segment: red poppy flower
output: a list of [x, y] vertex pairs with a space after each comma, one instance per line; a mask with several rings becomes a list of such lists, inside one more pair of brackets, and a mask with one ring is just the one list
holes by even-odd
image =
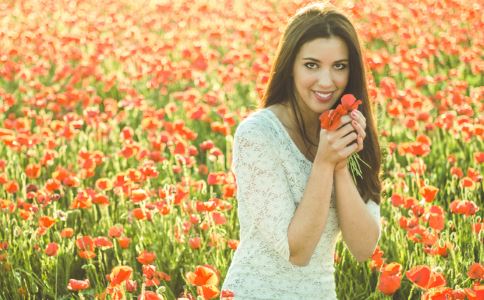
[[53, 242], [51, 243], [49, 243], [45, 250], [46, 255], [49, 256], [56, 256], [59, 248], [59, 245], [57, 243]]
[[432, 202], [435, 198], [436, 195], [439, 190], [438, 188], [428, 185], [430, 186], [425, 186], [420, 189], [420, 193], [424, 198], [427, 203]]
[[67, 288], [69, 289], [67, 290], [75, 291], [84, 290], [90, 287], [89, 279], [82, 280], [70, 279]]
[[123, 226], [121, 225], [117, 225], [110, 227], [110, 228], [108, 232], [108, 236], [112, 238], [117, 238], [121, 236], [124, 231]]
[[470, 266], [468, 271], [467, 274], [471, 279], [477, 279], [484, 280], [484, 267], [482, 264], [475, 262]]
[[52, 218], [48, 216], [43, 216], [39, 218], [39, 226], [45, 228], [49, 228], [55, 224], [55, 219]]
[[197, 289], [197, 294], [203, 297], [203, 299], [213, 299], [217, 297], [220, 293], [219, 289], [214, 285], [205, 285], [203, 286], [198, 286]]
[[144, 265], [147, 264], [151, 264], [156, 258], [156, 254], [152, 252], [144, 251], [137, 257], [138, 262], [139, 262]]
[[386, 295], [392, 295], [395, 291], [399, 289], [401, 285], [401, 276], [402, 276], [401, 272], [402, 266], [398, 263], [391, 263], [384, 266], [380, 275], [378, 287], [379, 290]]
[[111, 286], [115, 286], [120, 284], [131, 278], [131, 277], [133, 270], [131, 267], [127, 266], [117, 266], [112, 269], [112, 270], [108, 278]]
[[66, 238], [71, 238], [73, 236], [74, 232], [75, 231], [71, 228], [66, 228], [61, 231], [61, 237]]
[[341, 97], [341, 102], [336, 108], [332, 110], [328, 110], [322, 113], [319, 118], [321, 123], [321, 128], [328, 130], [333, 130], [337, 129], [340, 125], [341, 121], [340, 122], [341, 117], [358, 108], [358, 106], [363, 102], [360, 100], [356, 100], [355, 96], [351, 94], [346, 94]]
[[138, 300], [161, 300], [164, 299], [157, 294], [157, 293], [150, 291], [145, 291], [145, 292], [141, 294], [138, 296]]
[[79, 249], [80, 250], [84, 250], [93, 251], [95, 246], [94, 243], [94, 242], [90, 236], [82, 236], [76, 240], [76, 244]]
[[193, 285], [199, 286], [210, 285], [214, 285], [214, 286], [218, 285], [219, 279], [217, 274], [213, 268], [206, 266], [197, 266], [194, 272], [189, 272], [186, 274], [187, 282]]
[[433, 271], [427, 266], [423, 265], [421, 266], [417, 266], [413, 268], [406, 272], [406, 275], [408, 279], [419, 287], [423, 289], [428, 289], [443, 286], [446, 284], [446, 281], [442, 274]]

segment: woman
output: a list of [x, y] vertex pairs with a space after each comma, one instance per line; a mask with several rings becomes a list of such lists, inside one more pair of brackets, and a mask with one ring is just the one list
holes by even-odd
[[[380, 151], [368, 95], [363, 61], [359, 41], [353, 25], [343, 14], [326, 4], [313, 4], [300, 10], [290, 21], [279, 44], [268, 85], [259, 110], [253, 113], [239, 124], [234, 137], [233, 168], [237, 184], [238, 214], [240, 226], [240, 244], [233, 257], [222, 290], [231, 290], [237, 299], [336, 299], [333, 261], [336, 239], [340, 232], [352, 255], [361, 262], [370, 257], [380, 237], [379, 208], [381, 186], [379, 178], [380, 162]], [[340, 102], [341, 95], [350, 93], [363, 101], [360, 108], [343, 117], [341, 126], [333, 131], [321, 130], [319, 117], [324, 111], [335, 108]], [[355, 184], [348, 166], [348, 157], [356, 151], [369, 166], [361, 165], [363, 176], [357, 178]]]

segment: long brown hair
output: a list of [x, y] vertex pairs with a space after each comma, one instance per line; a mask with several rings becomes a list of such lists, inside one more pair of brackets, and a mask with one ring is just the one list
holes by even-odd
[[[359, 108], [365, 117], [367, 122], [366, 131], [367, 135], [364, 141], [363, 149], [359, 153], [360, 158], [367, 163], [370, 167], [360, 163], [364, 178], [356, 177], [357, 187], [365, 202], [371, 199], [380, 204], [381, 190], [381, 183], [379, 178], [381, 163], [381, 153], [376, 130], [376, 126], [369, 100], [365, 66], [362, 56], [362, 51], [356, 30], [349, 19], [332, 5], [317, 3], [302, 8], [291, 18], [280, 41], [272, 67], [269, 80], [263, 97], [259, 106], [263, 108], [279, 103], [289, 102], [296, 119], [299, 130], [307, 149], [312, 145], [317, 146], [308, 138], [302, 116], [296, 100], [292, 71], [295, 59], [302, 45], [317, 38], [323, 38], [338, 37], [344, 40], [349, 51], [349, 61], [350, 73], [348, 83], [343, 94], [351, 93], [358, 99], [363, 100]], [[332, 108], [336, 108], [338, 101]]]

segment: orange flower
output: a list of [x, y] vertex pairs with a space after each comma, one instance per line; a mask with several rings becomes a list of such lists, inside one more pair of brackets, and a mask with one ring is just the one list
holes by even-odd
[[239, 240], [237, 240], [231, 239], [227, 241], [227, 243], [228, 247], [232, 249], [232, 250], [236, 250], [237, 249], [239, 244]]
[[474, 202], [467, 200], [461, 200], [457, 199], [453, 201], [452, 201], [450, 205], [450, 209], [452, 213], [459, 214], [463, 214], [467, 216], [469, 216], [474, 215], [478, 210], [479, 212], [479, 208]]
[[428, 218], [429, 226], [432, 228], [438, 231], [440, 231], [444, 229], [445, 225], [445, 220], [444, 213], [443, 209], [439, 206], [438, 206], [433, 205], [430, 209], [430, 210], [426, 215], [427, 220]]
[[93, 251], [94, 249], [94, 242], [90, 236], [82, 236], [76, 240], [76, 244], [79, 249], [80, 250], [84, 250]]
[[151, 264], [156, 258], [156, 254], [152, 252], [144, 251], [137, 257], [138, 262], [139, 262], [144, 265], [147, 264]]
[[435, 198], [436, 195], [439, 190], [439, 189], [433, 186], [425, 186], [421, 188], [419, 192], [424, 198], [427, 203], [432, 202]]
[[63, 229], [61, 233], [61, 237], [66, 238], [71, 238], [73, 236], [74, 232], [75, 231], [71, 228], [67, 228]]
[[122, 249], [127, 249], [129, 247], [131, 240], [130, 238], [125, 237], [121, 237], [117, 239], [119, 244]]
[[337, 129], [340, 125], [341, 121], [340, 122], [341, 117], [358, 108], [358, 107], [362, 102], [361, 100], [357, 100], [354, 95], [350, 94], [346, 94], [341, 97], [341, 103], [336, 108], [332, 110], [328, 110], [322, 113], [319, 118], [321, 124], [321, 128], [328, 130], [333, 130]]
[[484, 266], [481, 264], [477, 262], [475, 262], [470, 266], [468, 271], [467, 274], [471, 279], [477, 279], [484, 280]]
[[49, 243], [45, 250], [46, 255], [49, 256], [56, 256], [59, 248], [58, 244], [54, 242], [50, 243]]
[[429, 267], [425, 265], [424, 265], [414, 267], [405, 273], [408, 279], [419, 287], [423, 289], [428, 289], [443, 286], [445, 287], [446, 281], [442, 274], [432, 271]]
[[214, 285], [214, 286], [218, 285], [219, 279], [217, 274], [213, 268], [206, 265], [204, 266], [198, 266], [195, 268], [195, 272], [189, 272], [186, 274], [187, 282], [193, 285], [199, 286], [210, 285]]
[[117, 238], [121, 236], [124, 231], [122, 225], [115, 225], [110, 228], [108, 232], [109, 237], [113, 238]]
[[40, 176], [41, 170], [41, 165], [37, 163], [33, 163], [35, 164], [30, 164], [26, 167], [25, 172], [27, 177], [32, 179], [37, 178]]
[[50, 228], [55, 223], [55, 219], [52, 218], [48, 216], [43, 216], [39, 218], [39, 226], [45, 228]]
[[379, 290], [386, 295], [392, 295], [395, 291], [399, 289], [401, 284], [401, 276], [402, 276], [401, 272], [402, 266], [397, 263], [391, 263], [384, 266], [381, 273], [379, 282], [378, 287]]
[[371, 262], [370, 263], [370, 268], [379, 270], [383, 264], [384, 262], [383, 256], [384, 252], [382, 251], [378, 245], [377, 245], [371, 258], [372, 258]]
[[143, 201], [147, 199], [148, 197], [148, 195], [146, 191], [142, 189], [136, 189], [131, 192], [131, 199], [134, 203], [138, 203]]
[[197, 294], [203, 297], [203, 299], [213, 299], [217, 297], [220, 293], [219, 289], [216, 286], [212, 285], [206, 285], [202, 286], [198, 286], [197, 289]]
[[91, 259], [96, 257], [96, 255], [93, 251], [89, 251], [88, 250], [84, 251], [80, 251], [79, 253], [79, 256], [84, 259]]
[[188, 242], [191, 249], [199, 249], [201, 246], [201, 238], [199, 237], [193, 237], [195, 238], [190, 238]]
[[127, 266], [118, 266], [113, 268], [109, 276], [110, 285], [113, 286], [119, 285], [127, 280], [131, 279], [131, 277], [133, 270], [131, 267]]
[[109, 190], [111, 189], [113, 185], [110, 179], [106, 178], [100, 178], [96, 181], [95, 185], [96, 187], [97, 188], [101, 190]]
[[11, 193], [11, 194], [15, 193], [19, 190], [19, 186], [17, 182], [12, 180], [10, 180], [5, 184], [5, 188], [6, 192]]
[[152, 291], [145, 291], [145, 292], [138, 296], [138, 300], [162, 300], [163, 298], [161, 297], [156, 293]]
[[106, 237], [104, 237], [100, 236], [102, 237], [97, 237], [94, 239], [94, 243], [95, 247], [108, 248], [114, 247], [111, 241]]
[[230, 290], [222, 290], [221, 293], [221, 300], [229, 300], [233, 299], [233, 298], [235, 295], [235, 293]]
[[90, 287], [89, 279], [82, 280], [70, 279], [67, 288], [69, 289], [67, 290], [75, 291], [84, 290]]

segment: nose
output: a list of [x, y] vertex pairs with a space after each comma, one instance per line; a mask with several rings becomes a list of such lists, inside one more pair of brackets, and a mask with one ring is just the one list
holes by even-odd
[[322, 88], [328, 88], [333, 86], [333, 80], [332, 75], [330, 70], [326, 70], [322, 69], [319, 75], [318, 85]]

